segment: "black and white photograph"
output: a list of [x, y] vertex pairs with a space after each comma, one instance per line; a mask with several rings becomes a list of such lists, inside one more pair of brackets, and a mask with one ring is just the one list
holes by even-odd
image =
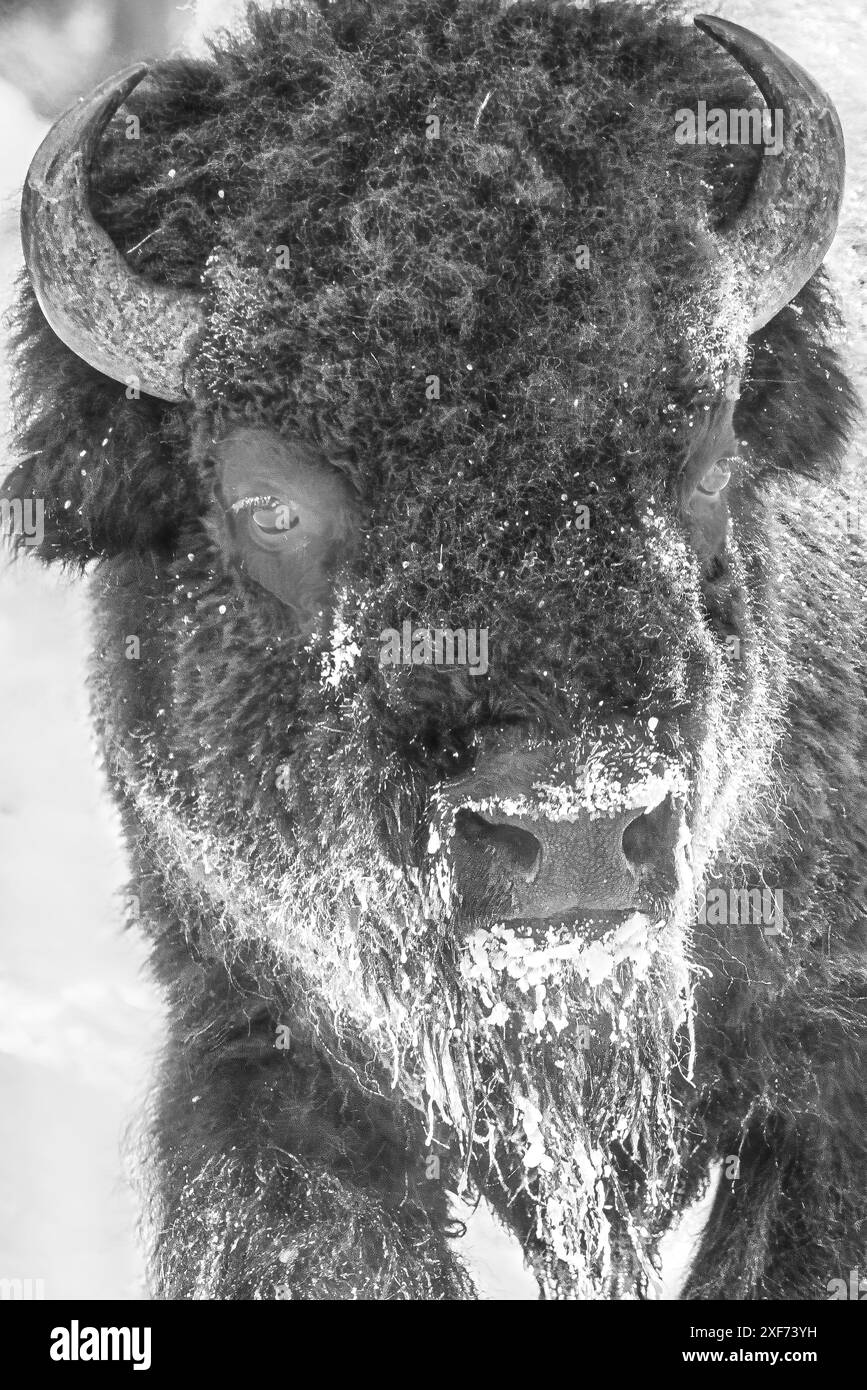
[[[598, 1305], [569, 1315], [573, 1336], [606, 1326], [644, 1369], [652, 1304], [661, 1369], [701, 1362], [807, 1362], [827, 1377], [832, 1344], [854, 1338], [856, 1316], [816, 1305], [867, 1300], [867, 432], [867, 10], [861, 0], [719, 0], [712, 13], [674, 0], [10, 0], [0, 5], [0, 414], [0, 1303], [43, 1320], [23, 1350], [27, 1367], [102, 1360], [162, 1375], [178, 1303], [552, 1301]], [[263, 1346], [313, 1315], [224, 1309], [222, 1334]]]

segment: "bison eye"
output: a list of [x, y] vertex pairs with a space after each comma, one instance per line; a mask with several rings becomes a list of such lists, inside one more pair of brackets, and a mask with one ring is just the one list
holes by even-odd
[[708, 467], [697, 482], [697, 490], [701, 493], [708, 496], [715, 496], [725, 489], [730, 481], [733, 467], [736, 461], [732, 458], [724, 458], [717, 460]]
[[688, 471], [683, 494], [685, 517], [693, 544], [705, 568], [714, 559], [723, 555], [726, 547], [729, 513], [726, 490], [738, 461], [734, 455], [712, 456], [712, 460]]
[[[239, 499], [232, 504], [231, 511], [237, 520], [240, 533], [248, 538], [251, 544], [269, 549], [286, 550], [303, 548], [306, 540], [315, 528], [312, 518], [304, 515], [306, 509], [295, 500], [276, 497], [251, 496]], [[289, 535], [296, 530], [298, 535]]]
[[319, 451], [266, 430], [238, 429], [218, 444], [213, 454], [217, 467], [215, 497], [224, 509], [227, 526], [220, 528], [228, 558], [247, 577], [292, 609], [304, 624], [329, 607], [334, 569], [353, 547], [357, 529], [357, 501], [347, 481]]
[[252, 513], [253, 520], [257, 527], [266, 534], [286, 532], [298, 526], [301, 521], [296, 504], [289, 502], [279, 502], [275, 505], [264, 508], [256, 508]]

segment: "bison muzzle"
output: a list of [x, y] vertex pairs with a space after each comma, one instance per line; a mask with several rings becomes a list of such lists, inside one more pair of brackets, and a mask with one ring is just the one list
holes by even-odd
[[[661, 1236], [726, 1165], [684, 1297], [814, 1298], [864, 1255], [864, 727], [861, 539], [833, 529], [834, 489], [856, 405], [832, 343], [839, 324], [821, 269], [842, 202], [844, 146], [832, 100], [777, 47], [723, 18], [683, 23], [661, 5], [500, 5], [491, 0], [325, 1], [251, 13], [245, 34], [216, 43], [210, 61], [139, 65], [106, 82], [57, 122], [31, 165], [21, 211], [26, 266], [17, 338], [18, 464], [4, 494], [46, 499], [41, 558], [93, 570], [96, 716], [131, 847], [133, 890], [169, 1009], [169, 1038], [146, 1128], [154, 1291], [167, 1297], [472, 1298], [449, 1193], [483, 1194], [518, 1237], [547, 1298], [653, 1297]], [[380, 662], [380, 633], [489, 633], [488, 669], [428, 660]], [[677, 140], [683, 109], [746, 111], [760, 99], [775, 113], [775, 144]], [[770, 894], [774, 923], [711, 923], [708, 890]]]

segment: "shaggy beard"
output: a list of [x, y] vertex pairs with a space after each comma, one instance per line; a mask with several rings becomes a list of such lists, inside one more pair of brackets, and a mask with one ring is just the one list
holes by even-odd
[[533, 949], [522, 957], [510, 935], [477, 932], [461, 962], [458, 979], [439, 978], [437, 1016], [428, 1019], [406, 1073], [416, 1073], [429, 1100], [430, 1138], [446, 1139], [433, 1122], [434, 1107], [462, 1160], [464, 1185], [482, 1189], [503, 1212], [510, 1207], [547, 1297], [581, 1298], [629, 1297], [646, 1291], [656, 1279], [654, 1245], [667, 1224], [679, 1178], [681, 1144], [671, 1082], [676, 1073], [689, 1077], [692, 1059], [692, 993], [684, 934], [673, 922], [637, 931], [644, 940], [632, 959], [621, 960], [606, 979], [587, 980], [579, 967]]
[[511, 1214], [548, 1297], [590, 1298], [631, 1297], [647, 1290], [654, 1280], [654, 1243], [667, 1226], [678, 1182], [680, 1142], [672, 1081], [691, 1070], [692, 990], [684, 907], [663, 924], [638, 923], [635, 936], [609, 947], [610, 972], [598, 956], [588, 976], [586, 946], [522, 951], [506, 927], [479, 928], [460, 941], [449, 924], [420, 915], [413, 888], [398, 879], [359, 906], [360, 884], [343, 883], [344, 903], [307, 885], [307, 911], [298, 911], [298, 884], [270, 884], [255, 894], [220, 842], [191, 841], [163, 804], [149, 808], [173, 882], [192, 882], [210, 898], [231, 943], [247, 937], [275, 947], [295, 985], [297, 1024], [323, 1040], [334, 1062], [357, 1075], [361, 1061], [365, 1089], [407, 1104], [427, 1116], [429, 1152], [449, 1153], [458, 1166], [458, 1189], [484, 1189], [498, 1208]]

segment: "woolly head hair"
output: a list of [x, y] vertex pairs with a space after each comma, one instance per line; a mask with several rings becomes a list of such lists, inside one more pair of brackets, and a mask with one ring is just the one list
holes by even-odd
[[[677, 1188], [678, 1127], [669, 1076], [688, 1055], [692, 987], [687, 884], [668, 919], [632, 918], [595, 940], [521, 939], [484, 904], [468, 926], [449, 898], [448, 842], [429, 835], [438, 788], [463, 765], [475, 729], [529, 723], [543, 743], [574, 737], [607, 773], [605, 806], [619, 807], [609, 756], [617, 720], [676, 729], [664, 751], [683, 782], [698, 874], [718, 850], [731, 816], [767, 787], [784, 700], [786, 644], [772, 583], [767, 499], [781, 474], [829, 468], [841, 446], [852, 401], [826, 339], [834, 315], [815, 282], [747, 348], [753, 315], [713, 238], [745, 200], [761, 150], [676, 143], [674, 114], [697, 98], [726, 109], [748, 104], [744, 74], [663, 4], [567, 7], [474, 0], [344, 1], [249, 12], [245, 34], [216, 42], [209, 62], [163, 64], [128, 98], [142, 137], [131, 142], [119, 116], [104, 134], [92, 168], [92, 211], [136, 270], [165, 285], [206, 292], [194, 404], [166, 404], [111, 383], [56, 340], [25, 290], [17, 345], [21, 464], [6, 487], [46, 498], [44, 557], [80, 563], [102, 557], [97, 698], [118, 733], [112, 765], [157, 865], [216, 953], [266, 945], [298, 983], [306, 1025], [342, 1056], [352, 1047], [369, 1058], [369, 1085], [437, 1115], [476, 1170], [510, 1175], [553, 1249], [552, 1288], [565, 1270], [590, 1292], [605, 1287], [618, 1241], [647, 1276], [646, 1237]], [[490, 629], [490, 670], [382, 667], [377, 635], [403, 625]], [[310, 593], [299, 606], [270, 563], [295, 544], [286, 450], [299, 480], [319, 468], [332, 530]], [[739, 450], [727, 510], [686, 516], [683, 495], [701, 441], [725, 439]], [[241, 526], [258, 526], [262, 564], [237, 566]], [[142, 633], [143, 664], [132, 677], [122, 637]], [[269, 431], [270, 449], [226, 452], [248, 432]], [[582, 1019], [593, 1032], [589, 1051], [577, 1039]]]

